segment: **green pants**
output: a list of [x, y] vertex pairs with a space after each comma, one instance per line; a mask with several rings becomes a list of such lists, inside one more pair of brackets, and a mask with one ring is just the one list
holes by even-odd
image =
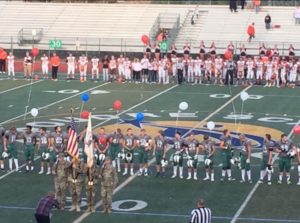
[[10, 158], [12, 158], [12, 157], [16, 159], [18, 158], [18, 155], [17, 144], [13, 143], [12, 144], [8, 144], [8, 153], [10, 154]]
[[111, 160], [115, 160], [118, 156], [119, 151], [120, 153], [120, 147], [117, 143], [116, 145], [111, 145], [109, 149], [109, 155], [111, 159]]
[[157, 165], [161, 165], [161, 161], [163, 157], [163, 151], [161, 150], [156, 150], [155, 153], [156, 163]]
[[249, 171], [250, 169], [250, 163], [248, 163], [246, 162], [247, 158], [247, 157], [244, 153], [243, 155], [242, 153], [240, 162], [241, 168], [242, 169], [246, 169], [244, 170]]
[[54, 163], [55, 163], [57, 159], [57, 155], [58, 155], [54, 149], [51, 151], [50, 152], [50, 160]]
[[139, 151], [139, 162], [140, 164], [144, 163], [144, 164], [148, 163], [149, 153], [149, 151], [145, 151], [145, 150], [144, 148], [140, 148]]
[[0, 143], [0, 160], [3, 160], [4, 159], [2, 155], [3, 151], [4, 153], [3, 147], [2, 143], [1, 145]]
[[267, 155], [263, 155], [263, 157], [261, 163], [260, 170], [265, 170], [267, 168], [268, 162], [268, 156]]
[[222, 163], [222, 168], [223, 170], [230, 169], [231, 169], [231, 164], [230, 160], [232, 157], [231, 152], [229, 149], [228, 151], [226, 150], [224, 151], [223, 149], [221, 153]]
[[25, 145], [24, 150], [25, 160], [27, 161], [31, 160], [32, 162], [34, 159], [34, 151], [35, 149], [33, 145]]
[[279, 170], [280, 172], [287, 171], [285, 172], [290, 172], [291, 164], [291, 159], [287, 157], [282, 156], [280, 157], [279, 158]]

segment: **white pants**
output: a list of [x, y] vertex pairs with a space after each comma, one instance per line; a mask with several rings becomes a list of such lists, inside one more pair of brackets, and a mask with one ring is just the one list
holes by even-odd
[[266, 79], [267, 81], [271, 80], [272, 73], [270, 72], [266, 72]]
[[188, 68], [187, 81], [188, 82], [193, 82], [194, 78], [193, 73], [193, 68]]
[[14, 64], [8, 64], [8, 75], [9, 77], [12, 73], [12, 76], [15, 76], [14, 68]]
[[260, 70], [256, 72], [256, 79], [262, 79], [262, 71]]
[[200, 77], [201, 75], [201, 69], [199, 68], [195, 68], [194, 73], [195, 71], [195, 77]]
[[103, 68], [103, 81], [108, 81], [109, 79], [108, 68]]
[[124, 74], [125, 72], [125, 79], [127, 80], [131, 80], [131, 70], [129, 69], [125, 69]]
[[296, 82], [297, 73], [293, 73], [291, 72], [289, 77], [289, 81], [292, 82]]
[[95, 73], [98, 80], [99, 78], [99, 70], [97, 66], [96, 67], [92, 67], [92, 79], [94, 79], [94, 78]]
[[124, 67], [120, 67], [119, 65], [118, 69], [118, 73], [120, 76], [124, 76], [125, 75], [125, 71]]
[[86, 77], [87, 73], [87, 67], [86, 64], [84, 67], [83, 65], [83, 69], [81, 65], [80, 67], [80, 76], [82, 77]]
[[248, 69], [247, 72], [247, 79], [250, 80], [254, 78], [254, 73], [252, 69]]
[[281, 80], [284, 84], [286, 81], [286, 74], [283, 72], [281, 72], [280, 76], [281, 78]]
[[68, 75], [73, 74], [74, 76], [75, 72], [75, 65], [73, 64], [68, 64], [68, 69], [67, 73]]
[[42, 74], [48, 74], [48, 64], [42, 64]]
[[177, 74], [177, 70], [176, 65], [173, 65], [172, 68], [172, 74], [174, 78]]
[[166, 79], [165, 75], [166, 77], [165, 72], [165, 70], [163, 68], [159, 68], [158, 77], [158, 83], [162, 83], [165, 84]]

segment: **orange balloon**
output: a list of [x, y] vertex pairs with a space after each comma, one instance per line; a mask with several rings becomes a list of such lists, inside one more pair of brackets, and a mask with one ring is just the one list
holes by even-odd
[[157, 37], [157, 41], [160, 42], [163, 40], [163, 33], [160, 33]]

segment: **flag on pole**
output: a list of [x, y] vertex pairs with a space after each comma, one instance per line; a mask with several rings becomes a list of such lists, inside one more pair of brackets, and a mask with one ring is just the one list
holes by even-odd
[[77, 138], [76, 126], [74, 118], [73, 117], [71, 118], [70, 127], [68, 131], [68, 136], [67, 151], [69, 155], [76, 159], [80, 158], [79, 157], [79, 154]]
[[94, 157], [93, 150], [94, 150], [93, 143], [93, 135], [92, 130], [91, 117], [91, 113], [89, 113], [88, 124], [87, 126], [85, 140], [84, 139], [85, 144], [84, 151], [87, 156], [87, 165], [89, 168], [93, 166], [94, 161]]

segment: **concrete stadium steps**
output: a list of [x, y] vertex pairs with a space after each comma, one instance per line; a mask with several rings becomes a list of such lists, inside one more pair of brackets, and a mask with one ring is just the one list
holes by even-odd
[[2, 36], [12, 37], [17, 38], [18, 31], [22, 28], [43, 28], [44, 33], [41, 43], [41, 48], [45, 48], [50, 40], [55, 38], [63, 40], [63, 44], [72, 42], [75, 47], [75, 42], [77, 38], [84, 38], [92, 44], [97, 44], [100, 38], [106, 38], [119, 39], [124, 38], [126, 42], [133, 42], [143, 48], [140, 38], [142, 34], [148, 34], [156, 19], [159, 13], [179, 13], [183, 19], [191, 6], [149, 5], [151, 4], [74, 4], [44, 3], [1, 2], [0, 6], [2, 9], [0, 13], [2, 21], [0, 25], [0, 29], [3, 30]]
[[[191, 28], [193, 30], [191, 35], [186, 35], [186, 38], [179, 38], [185, 36], [180, 33], [176, 41], [177, 48], [181, 49], [185, 42], [191, 42], [193, 48], [192, 52], [199, 52], [199, 44], [201, 40], [205, 41], [208, 48], [213, 40], [217, 43], [217, 48], [222, 48], [220, 53], [224, 53], [224, 49], [228, 45], [229, 41], [238, 42], [245, 42], [246, 46], [253, 48], [259, 47], [260, 42], [264, 42], [272, 48], [276, 42], [280, 48], [284, 43], [285, 47], [288, 43], [293, 43], [296, 48], [296, 43], [300, 34], [300, 26], [295, 26], [293, 16], [292, 16], [294, 8], [288, 7], [283, 8], [277, 7], [263, 7], [261, 12], [256, 13], [252, 10], [239, 11], [238, 13], [231, 13], [226, 6], [219, 7], [201, 7], [201, 10], [208, 10], [208, 13], [203, 14], [200, 20]], [[246, 33], [247, 25], [252, 22], [255, 22], [256, 26], [256, 37], [252, 43], [248, 45], [247, 41], [248, 37]], [[276, 24], [281, 25], [281, 28], [266, 31], [264, 23], [264, 18], [268, 12], [272, 18], [272, 25]], [[186, 34], [186, 29], [180, 30]], [[251, 50], [247, 53], [253, 52], [258, 50]], [[199, 34], [197, 36], [193, 33]], [[201, 23], [198, 26], [197, 23]], [[192, 26], [189, 23], [188, 26]]]

